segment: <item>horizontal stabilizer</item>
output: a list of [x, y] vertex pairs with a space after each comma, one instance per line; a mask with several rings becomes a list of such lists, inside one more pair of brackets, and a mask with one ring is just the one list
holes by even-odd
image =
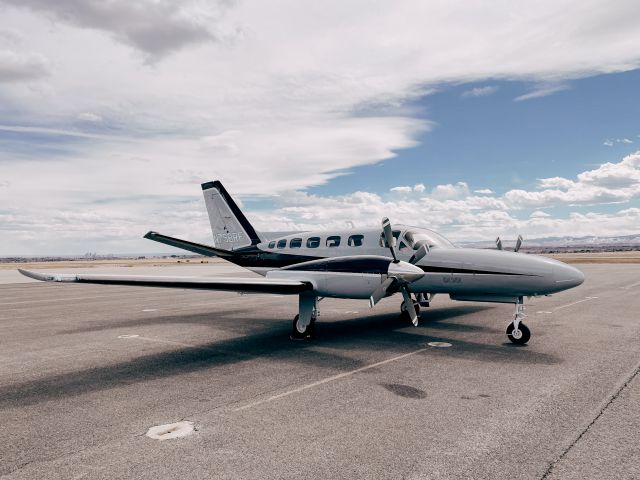
[[232, 252], [202, 244], [167, 236], [156, 232], [150, 231], [143, 237], [151, 240], [195, 253], [211, 257], [218, 256], [224, 258], [229, 258], [235, 256]]
[[228, 291], [273, 294], [297, 294], [313, 290], [313, 285], [308, 282], [295, 280], [279, 279], [252, 278], [214, 277], [178, 277], [156, 276], [112, 275], [40, 273], [19, 269], [20, 273], [26, 276], [37, 280], [50, 282], [81, 283], [112, 285], [141, 286], [167, 288]]

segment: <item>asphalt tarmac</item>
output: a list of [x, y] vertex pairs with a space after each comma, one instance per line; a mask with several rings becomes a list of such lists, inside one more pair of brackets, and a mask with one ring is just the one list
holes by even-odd
[[[587, 279], [580, 288], [528, 302], [526, 322], [534, 333], [527, 347], [513, 346], [503, 333], [513, 314], [513, 306], [456, 302], [437, 296], [416, 329], [399, 320], [399, 296], [385, 299], [371, 311], [366, 301], [323, 300], [315, 341], [293, 343], [288, 338], [297, 303], [294, 297], [73, 284], [9, 283], [0, 284], [0, 475], [3, 479], [118, 478], [260, 479], [271, 478], [417, 478], [531, 479], [640, 478], [640, 265], [581, 265]], [[181, 438], [154, 440], [145, 435], [150, 427], [186, 420], [194, 423], [195, 432]], [[237, 270], [216, 265], [158, 269], [159, 274], [238, 275]], [[448, 342], [450, 347], [432, 347], [429, 342]]]

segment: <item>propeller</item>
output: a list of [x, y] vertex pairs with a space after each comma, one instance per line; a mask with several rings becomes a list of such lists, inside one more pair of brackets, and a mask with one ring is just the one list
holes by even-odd
[[419, 248], [412, 256], [409, 261], [412, 265], [414, 265], [420, 261], [429, 251], [429, 246], [425, 243], [423, 243]]
[[514, 252], [518, 252], [519, 250], [522, 245], [523, 239], [522, 235], [519, 235], [517, 239], [516, 246], [515, 244]]
[[[518, 235], [518, 236], [515, 247], [513, 251], [518, 252], [519, 251], [521, 247], [523, 242], [523, 238], [522, 235]], [[503, 250], [503, 246], [502, 241], [499, 236], [498, 238], [497, 236], [496, 242], [496, 246], [498, 250]]]
[[383, 235], [393, 257], [393, 262], [389, 264], [387, 277], [373, 293], [370, 297], [370, 306], [372, 307], [388, 294], [398, 290], [402, 293], [407, 312], [415, 327], [418, 323], [418, 316], [411, 295], [409, 284], [423, 277], [425, 272], [414, 264], [418, 263], [429, 251], [428, 244], [424, 243], [414, 253], [408, 262], [399, 261], [395, 249], [396, 243], [396, 239], [393, 235], [391, 224], [389, 219], [385, 217], [382, 221], [382, 225]]
[[396, 240], [393, 235], [390, 220], [386, 217], [382, 219], [382, 225], [383, 233], [386, 243], [390, 250], [395, 263], [397, 263], [398, 259], [395, 250]]

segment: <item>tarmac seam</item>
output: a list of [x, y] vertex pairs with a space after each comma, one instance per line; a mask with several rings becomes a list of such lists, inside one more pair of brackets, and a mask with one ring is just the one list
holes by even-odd
[[622, 392], [634, 379], [640, 372], [640, 363], [638, 363], [631, 372], [631, 373], [626, 376], [624, 380], [606, 400], [601, 405], [597, 414], [580, 432], [577, 436], [562, 452], [555, 460], [551, 462], [545, 472], [540, 478], [540, 480], [544, 480], [550, 477], [556, 465], [561, 462], [570, 451], [588, 432], [591, 428], [606, 411], [611, 404], [617, 399]]

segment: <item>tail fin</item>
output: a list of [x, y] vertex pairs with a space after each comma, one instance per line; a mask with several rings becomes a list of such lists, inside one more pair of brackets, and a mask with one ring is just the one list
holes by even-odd
[[215, 247], [220, 249], [231, 250], [260, 243], [262, 239], [241, 211], [223, 186], [219, 180], [202, 184], [203, 194], [211, 225]]

